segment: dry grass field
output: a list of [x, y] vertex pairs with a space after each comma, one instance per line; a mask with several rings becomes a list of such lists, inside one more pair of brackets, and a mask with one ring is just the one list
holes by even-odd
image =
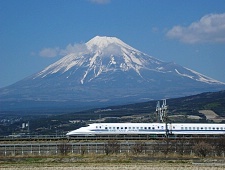
[[72, 156], [52, 157], [0, 157], [0, 169], [3, 170], [65, 170], [225, 170], [225, 162], [224, 158], [207, 158], [183, 157], [181, 158], [169, 156], [170, 157], [150, 157], [146, 155], [132, 156], [132, 157], [125, 155], [89, 155], [83, 156], [76, 155]]
[[110, 164], [104, 163], [98, 164], [100, 163], [95, 163], [88, 164], [90, 163], [84, 164], [69, 164], [63, 163], [65, 164], [39, 164], [31, 165], [33, 164], [27, 165], [23, 164], [13, 165], [1, 165], [0, 168], [2, 170], [53, 170], [224, 170], [225, 166], [218, 165], [212, 164], [202, 164], [198, 165], [188, 164], [183, 164], [157, 163], [137, 163], [139, 164], [131, 163], [121, 163], [123, 164], [116, 163]]
[[223, 117], [221, 117], [211, 110], [199, 110], [199, 113], [201, 113], [205, 115], [208, 120], [211, 120], [218, 123], [223, 121], [224, 119], [225, 121], [225, 118]]

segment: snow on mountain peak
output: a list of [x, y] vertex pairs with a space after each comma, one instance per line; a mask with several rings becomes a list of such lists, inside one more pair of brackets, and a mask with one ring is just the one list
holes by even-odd
[[135, 51], [139, 51], [137, 50], [125, 43], [119, 39], [115, 37], [98, 36], [97, 36], [93, 38], [86, 43], [88, 49], [92, 51], [95, 50], [100, 50], [105, 48], [111, 45], [114, 45], [129, 49]]
[[64, 57], [46, 68], [34, 76], [34, 79], [38, 78], [44, 78], [53, 75], [64, 76], [66, 78], [72, 77], [76, 77], [76, 81], [82, 84], [84, 84], [98, 78], [100, 79], [107, 74], [111, 74], [120, 71], [120, 73], [128, 74], [132, 72], [134, 79], [140, 79], [146, 81], [154, 81], [150, 74], [159, 74], [159, 73], [177, 76], [180, 77], [185, 77], [192, 80], [206, 83], [211, 84], [222, 84], [215, 80], [196, 72], [178, 65], [174, 63], [170, 63], [164, 62], [150, 56], [139, 51], [128, 45], [116, 37], [96, 36], [83, 45], [85, 50], [81, 52], [77, 52], [69, 54]]
[[81, 108], [88, 106], [97, 107], [104, 105], [121, 104], [121, 102], [132, 103], [161, 98], [169, 98], [199, 93], [208, 91], [225, 90], [225, 83], [217, 81], [197, 72], [179, 65], [173, 62], [164, 62], [141, 52], [133, 48], [117, 38], [113, 37], [103, 37], [97, 36], [86, 43], [81, 44], [67, 53], [67, 55], [44, 69], [40, 72], [8, 87], [0, 90], [0, 98], [3, 99], [3, 109], [7, 108], [11, 110], [17, 108], [25, 109], [29, 101], [29, 108], [41, 107], [46, 108], [47, 105], [57, 108], [62, 106], [69, 108], [74, 105]]
[[[84, 72], [80, 81], [82, 85], [85, 81], [90, 81], [95, 78], [99, 76], [100, 74], [117, 70], [127, 71], [131, 69], [135, 71], [139, 75], [141, 76], [139, 70], [143, 68], [147, 68], [151, 60], [151, 64], [159, 62], [155, 59], [139, 51], [128, 45], [119, 39], [115, 37], [103, 37], [97, 36], [84, 44], [87, 50], [81, 53], [73, 53], [69, 54], [53, 64], [48, 67], [36, 75], [36, 77], [40, 77], [44, 78], [48, 75], [59, 73], [64, 73], [70, 70], [77, 70], [83, 67]], [[91, 79], [86, 80], [88, 76]], [[73, 75], [75, 72], [73, 71]]]

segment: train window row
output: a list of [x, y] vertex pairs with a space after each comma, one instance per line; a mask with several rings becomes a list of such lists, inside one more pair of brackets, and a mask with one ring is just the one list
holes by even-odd
[[113, 130], [117, 129], [117, 130], [121, 129], [120, 130], [126, 129], [125, 130], [129, 129], [127, 130], [144, 130], [151, 129], [155, 129], [155, 127], [105, 127], [105, 129]]
[[[148, 130], [152, 129], [153, 130], [158, 128], [159, 129], [164, 129], [164, 126], [160, 126], [162, 127], [159, 126], [157, 127], [104, 127], [104, 129], [113, 130], [117, 130], [115, 129], [120, 130], [128, 130], [126, 129], [131, 130]], [[103, 127], [99, 126], [96, 126], [96, 129], [100, 129]]]
[[225, 130], [225, 126], [224, 128], [222, 127], [218, 128], [220, 127], [181, 127], [181, 130]]
[[[126, 129], [131, 130], [149, 130], [160, 129], [164, 129], [164, 126], [158, 126], [156, 127], [104, 127], [104, 129], [109, 130], [128, 130]], [[181, 130], [225, 130], [225, 127], [219, 127], [221, 128], [217, 127], [181, 127]], [[100, 126], [96, 126], [96, 129], [102, 129], [102, 127]], [[174, 129], [175, 129], [174, 125], [173, 128]]]

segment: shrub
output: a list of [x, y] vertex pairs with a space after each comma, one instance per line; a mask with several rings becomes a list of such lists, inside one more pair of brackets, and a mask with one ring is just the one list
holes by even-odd
[[201, 141], [197, 143], [193, 146], [193, 150], [196, 155], [203, 157], [205, 157], [211, 153], [213, 149], [213, 147], [209, 144], [203, 141]]
[[114, 140], [109, 140], [105, 145], [105, 151], [106, 155], [116, 153], [118, 153], [120, 149], [120, 145], [118, 141]]
[[132, 152], [135, 154], [139, 154], [143, 152], [145, 149], [146, 151], [146, 146], [144, 142], [135, 142], [135, 143], [132, 147]]
[[65, 155], [66, 155], [70, 152], [71, 148], [71, 144], [67, 143], [62, 143], [57, 146], [57, 147], [60, 153], [60, 154]]

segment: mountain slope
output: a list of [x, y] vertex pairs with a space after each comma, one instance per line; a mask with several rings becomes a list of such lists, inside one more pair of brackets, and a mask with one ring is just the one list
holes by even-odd
[[[144, 101], [148, 100], [184, 96], [207, 91], [215, 91], [225, 89], [225, 84], [177, 64], [164, 62], [141, 52], [126, 44], [117, 38], [113, 37], [102, 37], [96, 36], [85, 44], [77, 51], [66, 56], [47, 67], [40, 72], [5, 88], [0, 89], [1, 110], [35, 107], [43, 107], [43, 102], [48, 102], [48, 107], [71, 107], [75, 108], [82, 107], [97, 107], [117, 104], [121, 104]], [[30, 105], [26, 105], [29, 100]]]
[[114, 37], [101, 37], [97, 36], [85, 44], [84, 48], [79, 52], [73, 53], [66, 56], [60, 60], [53, 64], [48, 67], [36, 75], [35, 78], [43, 78], [47, 76], [54, 74], [65, 74], [64, 77], [68, 78], [75, 74], [77, 75], [81, 72], [78, 83], [84, 84], [85, 82], [89, 82], [98, 77], [102, 74], [109, 72], [113, 72], [118, 71], [127, 72], [131, 70], [135, 71], [137, 75], [147, 81], [152, 81], [147, 76], [143, 77], [141, 72], [146, 71], [152, 71], [158, 73], [173, 73], [180, 76], [187, 77], [191, 79], [203, 82], [221, 84], [220, 82], [212, 79], [196, 72], [192, 70], [179, 66], [174, 63], [169, 63], [163, 62], [157, 59], [143, 53], [131, 47], [120, 40]]

